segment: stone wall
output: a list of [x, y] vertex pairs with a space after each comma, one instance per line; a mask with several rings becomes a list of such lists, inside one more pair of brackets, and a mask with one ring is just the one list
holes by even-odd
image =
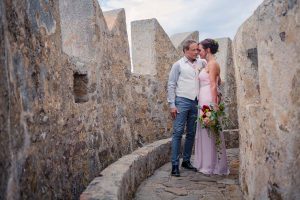
[[154, 173], [156, 169], [160, 167], [168, 161], [171, 153], [171, 138], [168, 138], [154, 142], [143, 147], [138, 149], [132, 153], [121, 158], [106, 168], [101, 172], [101, 176], [97, 177], [92, 181], [84, 192], [80, 196], [80, 200], [113, 199], [123, 200], [132, 199], [136, 191], [139, 186], [145, 179], [149, 177]]
[[83, 3], [79, 0], [49, 1], [0, 1], [0, 31], [1, 35], [0, 48], [1, 75], [0, 118], [0, 169], [1, 173], [0, 192], [0, 199], [76, 199], [94, 177], [98, 176], [101, 170], [122, 156], [131, 152], [139, 147], [157, 140], [170, 137], [171, 122], [169, 116], [165, 92], [167, 72], [165, 72], [177, 58], [176, 54], [165, 51], [171, 43], [162, 44], [167, 38], [160, 26], [153, 32], [158, 42], [153, 46], [158, 56], [155, 56], [155, 64], [162, 67], [157, 69], [158, 75], [151, 76], [131, 73], [129, 51], [124, 9], [102, 13], [97, 0], [88, 0]]
[[[171, 121], [166, 100], [166, 91], [168, 75], [171, 66], [181, 55], [156, 19], [133, 22], [133, 52], [135, 72], [130, 72], [129, 46], [126, 29], [125, 11], [121, 9], [102, 13], [97, 1], [91, 0], [83, 2], [79, 0], [43, 1], [0, 1], [0, 31], [1, 35], [0, 48], [1, 75], [0, 120], [0, 169], [1, 173], [0, 192], [0, 199], [76, 199], [92, 179], [97, 176], [107, 166], [119, 158], [148, 143], [171, 136]], [[189, 38], [198, 39], [198, 31], [190, 34], [181, 34], [181, 40]], [[179, 46], [183, 43], [177, 38]], [[140, 41], [150, 41], [145, 43]]]
[[[125, 11], [121, 9], [102, 13], [97, 0], [82, 1], [78, 0], [43, 1], [37, 0], [25, 1], [0, 0], [0, 94], [0, 199], [76, 199], [94, 177], [97, 177], [104, 168], [119, 158], [148, 143], [171, 136], [171, 121], [166, 100], [166, 87], [168, 75], [171, 65], [180, 57], [180, 53], [155, 19], [133, 22], [132, 30], [134, 74], [130, 72], [129, 46], [126, 29]], [[237, 89], [238, 121], [240, 132], [240, 151], [241, 158], [240, 181], [246, 199], [298, 199], [300, 195], [299, 186], [300, 174], [297, 170], [299, 166], [300, 142], [299, 133], [300, 107], [299, 28], [299, 0], [266, 0], [257, 10], [240, 28], [233, 42], [234, 66]], [[229, 39], [220, 39], [221, 47], [217, 59], [224, 68], [225, 95], [235, 98], [233, 69], [231, 59], [231, 43]], [[235, 105], [231, 105], [229, 112], [234, 120], [235, 112]], [[181, 34], [182, 38], [194, 37], [194, 35]]]
[[220, 67], [221, 74], [220, 74], [222, 82], [221, 84], [222, 94], [222, 99], [226, 106], [226, 113], [228, 116], [229, 121], [225, 128], [226, 129], [238, 129], [237, 105], [236, 92], [236, 87], [235, 72], [233, 63], [232, 46], [232, 42], [230, 38], [216, 38], [218, 39], [214, 39], [218, 42], [219, 46], [219, 49], [215, 56], [218, 63], [219, 63]]
[[132, 37], [132, 48], [133, 70], [132, 82], [134, 90], [132, 94], [135, 99], [138, 103], [135, 109], [135, 125], [138, 129], [147, 131], [153, 133], [146, 136], [149, 138], [141, 138], [142, 141], [152, 141], [170, 136], [172, 126], [169, 112], [169, 108], [166, 102], [167, 97], [166, 95], [168, 75], [172, 65], [180, 56], [171, 42], [168, 36], [155, 18], [146, 20], [133, 21], [131, 25], [132, 29], [131, 33]]
[[300, 173], [298, 169], [300, 165], [300, 139], [299, 135], [300, 109], [299, 93], [300, 83], [299, 81], [300, 63], [299, 57], [300, 53], [300, 37], [299, 33], [300, 29], [300, 1], [293, 1], [265, 0], [262, 4], [248, 20], [240, 27], [233, 43], [235, 71], [237, 84], [238, 112], [239, 117], [240, 139], [240, 180], [243, 192], [246, 199], [300, 199]]

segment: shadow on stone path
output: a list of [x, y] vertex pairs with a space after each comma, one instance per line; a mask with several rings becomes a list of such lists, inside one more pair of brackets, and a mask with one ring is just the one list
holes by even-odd
[[222, 176], [216, 175], [208, 176], [198, 172], [194, 172], [186, 170], [182, 168], [180, 169], [181, 177], [174, 177], [170, 176], [171, 167], [171, 163], [167, 163], [160, 168], [156, 170], [154, 174], [142, 183], [136, 192], [134, 200], [197, 200], [201, 199], [210, 200], [221, 200], [226, 199], [235, 200], [239, 200], [243, 199], [242, 195], [238, 181], [239, 163], [238, 155], [240, 150], [237, 148], [235, 149], [227, 149], [227, 154], [228, 160], [230, 167], [230, 174], [227, 176]]

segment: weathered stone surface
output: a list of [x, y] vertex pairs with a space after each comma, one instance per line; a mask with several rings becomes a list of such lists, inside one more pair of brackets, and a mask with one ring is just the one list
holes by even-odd
[[[112, 10], [104, 12], [103, 13], [106, 22], [109, 30], [117, 29], [121, 28], [116, 24], [121, 23], [123, 23], [125, 18], [125, 10], [123, 9], [119, 9], [115, 10]], [[122, 25], [126, 27], [126, 23], [124, 24], [122, 24]]]
[[[128, 154], [138, 147], [156, 140], [170, 137], [170, 128], [169, 113], [161, 114], [162, 110], [168, 110], [164, 92], [159, 90], [164, 83], [159, 82], [159, 77], [134, 77], [130, 72], [130, 63], [124, 10], [114, 12], [117, 16], [114, 21], [114, 25], [108, 27], [97, 1], [91, 0], [87, 1], [83, 4], [79, 0], [73, 1], [34, 1], [0, 1], [1, 23], [0, 30], [1, 36], [0, 49], [1, 74], [0, 78], [1, 88], [0, 106], [1, 124], [1, 144], [0, 151], [1, 173], [0, 194], [3, 199], [76, 199], [94, 177], [98, 176], [101, 170], [122, 156]], [[137, 78], [144, 81], [137, 82]]]
[[[148, 75], [156, 75], [161, 76], [160, 72], [168, 70], [173, 63], [179, 56], [177, 55], [176, 50], [168, 36], [160, 25], [156, 19], [150, 19], [146, 20], [133, 21], [131, 24], [132, 30], [132, 51], [133, 69], [134, 73]], [[163, 63], [167, 64], [167, 66], [161, 64]]]
[[[167, 76], [171, 66], [180, 56], [164, 31], [155, 19], [137, 22], [133, 39], [137, 55], [138, 71], [134, 74], [130, 73], [129, 47], [126, 30], [124, 10], [111, 11], [103, 14], [96, 0], [82, 2], [78, 0], [54, 1], [7, 1], [0, 1], [0, 67], [0, 117], [0, 199], [76, 199], [93, 178], [97, 176], [107, 166], [119, 158], [148, 143], [171, 136], [171, 125], [166, 98], [166, 88]], [[297, 170], [300, 165], [299, 118], [299, 82], [300, 84], [299, 53], [299, 1], [266, 0], [253, 15], [243, 24], [233, 42], [240, 128], [241, 168], [240, 182], [246, 199], [299, 199], [300, 174]], [[207, 187], [201, 181], [201, 188], [207, 188], [207, 192], [194, 190], [191, 199], [197, 194], [202, 198], [219, 198], [220, 193], [212, 194], [219, 189], [224, 192], [224, 188], [236, 189], [230, 185], [220, 184], [211, 186], [215, 181], [210, 182]], [[227, 62], [224, 80], [230, 85], [225, 92], [229, 96], [234, 96], [231, 66]], [[128, 178], [140, 169], [124, 171], [131, 160], [126, 157], [128, 162], [117, 172], [125, 172], [124, 177], [115, 176], [116, 179]], [[165, 195], [162, 193], [164, 185], [160, 183], [156, 197], [175, 198], [172, 194]], [[230, 40], [224, 40], [226, 55], [230, 58]], [[134, 191], [133, 187], [125, 181], [123, 190]], [[238, 169], [235, 169], [229, 177], [236, 178]], [[182, 178], [189, 177], [189, 172], [182, 172]], [[238, 166], [240, 162], [230, 162], [230, 166]], [[232, 193], [238, 197], [240, 193]], [[138, 183], [140, 179], [132, 181]], [[112, 182], [112, 187], [117, 186]]]
[[[110, 48], [112, 53], [111, 54], [114, 58], [114, 62], [112, 63], [118, 63], [118, 65], [116, 66], [117, 65], [112, 66], [112, 70], [114, 75], [122, 76], [130, 74], [131, 67], [129, 50], [128, 35], [127, 36], [126, 21], [125, 10], [123, 9], [116, 9], [118, 10], [114, 10], [103, 12], [104, 17], [106, 21], [108, 28], [110, 31], [108, 35], [110, 38]], [[119, 69], [117, 66], [120, 66]]]
[[199, 40], [199, 32], [197, 31], [193, 31], [195, 32], [190, 32], [178, 33], [170, 36], [170, 40], [171, 40], [174, 46], [181, 55], [183, 55], [183, 42], [188, 39], [191, 39], [196, 41], [197, 43]]
[[225, 142], [226, 148], [226, 149], [233, 148], [238, 148], [239, 146], [239, 130], [237, 129], [233, 129], [229, 130], [225, 130], [223, 131], [224, 135]]
[[61, 24], [60, 23], [62, 42], [62, 47], [63, 51], [70, 56], [76, 57], [83, 61], [88, 62], [92, 61], [96, 59], [101, 59], [104, 50], [106, 34], [107, 34], [107, 29], [105, 21], [103, 17], [102, 12], [96, 0], [81, 1], [75, 0], [76, 1], [68, 0], [64, 1], [60, 0], [59, 3], [59, 9]]
[[[169, 137], [171, 132], [171, 120], [169, 112], [169, 108], [166, 102], [166, 92], [168, 75], [172, 65], [179, 57], [168, 36], [159, 24], [156, 19], [152, 19], [148, 20], [132, 21], [132, 32], [131, 30], [132, 42], [133, 71], [132, 80], [132, 96], [138, 104], [133, 105], [135, 112], [135, 119], [134, 124], [137, 130], [146, 130], [146, 132], [135, 132], [135, 137], [139, 138], [139, 146], [142, 146], [145, 141], [152, 141]], [[156, 133], [154, 134], [144, 134], [149, 132]]]
[[221, 74], [220, 73], [222, 82], [221, 86], [223, 97], [222, 95], [223, 100], [226, 105], [226, 113], [228, 116], [229, 122], [225, 129], [237, 129], [238, 127], [237, 107], [236, 90], [235, 72], [234, 69], [232, 56], [232, 42], [230, 38], [217, 38], [219, 39], [214, 39], [218, 42], [219, 46], [219, 50], [216, 54], [216, 59], [220, 66]]
[[[135, 195], [135, 200], [151, 199], [147, 197], [150, 197], [156, 199], [166, 200], [179, 199], [223, 199], [242, 200], [243, 198], [238, 182], [238, 175], [231, 173], [238, 171], [240, 165], [231, 165], [231, 163], [239, 163], [239, 149], [227, 149], [228, 160], [230, 164], [230, 175], [226, 176], [220, 176], [216, 175], [208, 176], [201, 173], [196, 172], [188, 170], [181, 168], [181, 177], [173, 177], [170, 175], [171, 167], [171, 163], [166, 164], [157, 170], [155, 172], [152, 176], [143, 182], [138, 189]], [[169, 178], [166, 180], [164, 176], [160, 175], [169, 173]]]
[[158, 28], [159, 25], [156, 19], [151, 19], [149, 20], [142, 20], [131, 22], [132, 36], [132, 51], [133, 69], [134, 73], [140, 74], [155, 75], [157, 74], [156, 67], [156, 57], [155, 44], [154, 46], [155, 40], [155, 33]]
[[1, 75], [0, 76], [0, 122], [0, 168], [1, 173], [0, 174], [0, 199], [5, 199], [6, 197], [7, 182], [9, 177], [9, 170], [11, 162], [10, 136], [10, 126], [9, 107], [10, 102], [9, 91], [10, 91], [9, 84], [9, 76], [8, 71], [5, 67], [6, 59], [7, 52], [6, 51], [7, 45], [4, 39], [6, 37], [5, 28], [7, 25], [5, 14], [5, 9], [4, 2], [0, 0], [0, 13], [4, 13], [0, 15], [0, 71]]
[[256, 11], [239, 29], [234, 41], [234, 60], [237, 85], [237, 90], [239, 121], [241, 159], [240, 180], [243, 192], [246, 199], [296, 199], [300, 198], [300, 174], [298, 169], [299, 163], [298, 156], [300, 152], [299, 124], [300, 118], [299, 95], [297, 87], [300, 65], [299, 57], [300, 49], [299, 21], [300, 5], [300, 1], [288, 1], [266, 0]]
[[172, 187], [174, 188], [165, 188], [165, 191], [168, 192], [169, 192], [176, 195], [177, 196], [186, 196], [188, 194], [186, 189], [184, 188], [176, 188]]
[[132, 197], [137, 188], [144, 179], [153, 174], [154, 170], [156, 169], [168, 161], [171, 151], [171, 139], [165, 139], [148, 145], [135, 151], [131, 154], [123, 157], [105, 169], [101, 172], [101, 176], [94, 179], [87, 188], [81, 195], [80, 199], [84, 200], [93, 199], [120, 199], [120, 200], [133, 198]]

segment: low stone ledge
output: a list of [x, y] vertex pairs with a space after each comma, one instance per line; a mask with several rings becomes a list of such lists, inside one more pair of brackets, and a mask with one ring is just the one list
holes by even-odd
[[155, 170], [164, 164], [170, 162], [171, 148], [171, 138], [152, 143], [142, 148], [138, 149], [131, 154], [124, 156], [103, 170], [100, 177], [96, 177], [89, 185], [85, 191], [81, 194], [80, 199], [83, 200], [123, 200], [132, 198], [136, 190], [142, 181], [153, 174]]

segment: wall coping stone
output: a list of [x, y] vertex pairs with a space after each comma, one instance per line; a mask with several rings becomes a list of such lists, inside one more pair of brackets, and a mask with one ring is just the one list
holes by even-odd
[[136, 150], [130, 154], [122, 157], [114, 163], [110, 165], [101, 172], [101, 176], [95, 178], [88, 186], [85, 191], [81, 194], [80, 199], [83, 200], [118, 200], [131, 199], [133, 196], [140, 183], [153, 174], [156, 169], [160, 167], [165, 163], [170, 162], [171, 148], [171, 138], [168, 138], [154, 142]]

